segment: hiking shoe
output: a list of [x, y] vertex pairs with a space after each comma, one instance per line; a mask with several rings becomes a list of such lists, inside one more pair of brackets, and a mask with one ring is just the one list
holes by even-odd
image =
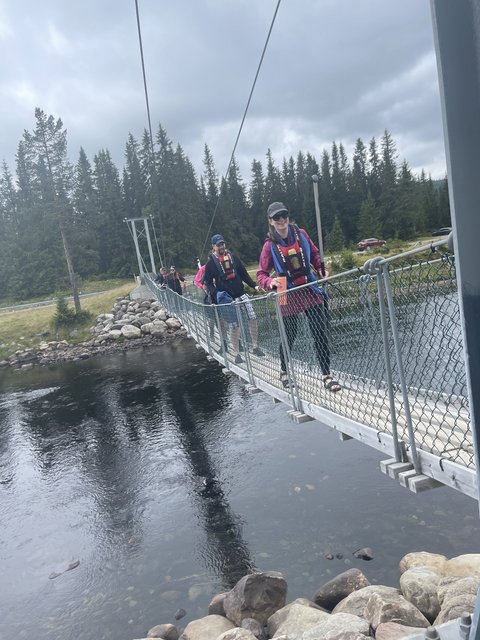
[[284, 388], [289, 389], [287, 388], [291, 388], [295, 387], [293, 382], [288, 376], [287, 372], [282, 371], [280, 375], [280, 380]]
[[244, 361], [241, 355], [238, 353], [235, 357], [234, 362], [236, 363], [234, 364], [239, 364], [244, 362]]
[[252, 349], [252, 353], [257, 356], [260, 357], [264, 357], [265, 355], [265, 353], [257, 346]]
[[[216, 351], [219, 355], [223, 355], [223, 352], [222, 347], [219, 347]], [[224, 343], [224, 347], [225, 353], [228, 353], [228, 347], [226, 343]]]

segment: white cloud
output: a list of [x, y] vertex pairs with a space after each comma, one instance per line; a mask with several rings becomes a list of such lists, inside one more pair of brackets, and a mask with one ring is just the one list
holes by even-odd
[[[305, 0], [301, 3], [281, 4], [236, 155], [244, 176], [248, 179], [252, 158], [263, 160], [269, 147], [279, 165], [283, 157], [310, 150], [320, 161], [320, 154], [334, 139], [350, 149], [358, 136], [365, 142], [389, 129], [412, 167], [423, 166], [437, 175], [443, 175], [443, 139], [430, 17], [427, 4], [412, 0], [391, 4], [381, 0]], [[128, 133], [140, 138], [147, 123], [134, 6], [110, 0], [69, 3], [59, 0], [40, 5], [32, 0], [20, 0], [9, 6], [8, 18], [0, 15], [0, 24], [9, 25], [9, 47], [0, 37], [0, 52], [12, 62], [0, 68], [0, 92], [12, 98], [0, 105], [1, 122], [13, 123], [2, 137], [0, 156], [12, 164], [20, 130], [34, 128], [33, 110], [38, 106], [62, 120], [67, 128], [70, 152], [75, 160], [81, 145], [90, 157], [101, 148], [108, 148], [119, 165], [123, 160], [123, 152]], [[254, 3], [248, 0], [178, 0], [174, 3], [143, 2], [139, 3], [152, 122], [155, 130], [160, 122], [174, 141], [180, 143], [200, 173], [205, 142], [211, 148], [219, 173], [226, 169], [277, 0]]]

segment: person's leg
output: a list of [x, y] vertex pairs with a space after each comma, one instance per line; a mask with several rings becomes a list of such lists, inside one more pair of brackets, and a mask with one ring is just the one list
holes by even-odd
[[231, 340], [234, 354], [239, 356], [239, 328], [238, 324], [234, 324], [232, 325], [231, 336]]
[[328, 342], [326, 316], [325, 310], [323, 304], [320, 304], [305, 311], [314, 343], [317, 359], [320, 365], [322, 372], [325, 376], [330, 374], [330, 351]]
[[330, 391], [335, 392], [341, 390], [341, 385], [333, 377], [330, 372], [330, 352], [328, 340], [328, 324], [327, 311], [323, 305], [318, 306], [305, 310], [314, 342], [318, 362], [319, 362], [323, 375], [322, 379], [324, 387]]
[[[297, 332], [298, 319], [298, 315], [292, 315], [290, 316], [284, 316], [283, 319], [286, 334], [287, 338], [287, 343], [290, 350], [295, 340]], [[280, 350], [281, 372], [286, 372], [287, 370], [284, 352], [282, 344], [280, 344]]]
[[256, 318], [249, 321], [250, 333], [251, 333], [252, 343], [254, 349], [258, 347], [258, 323]]

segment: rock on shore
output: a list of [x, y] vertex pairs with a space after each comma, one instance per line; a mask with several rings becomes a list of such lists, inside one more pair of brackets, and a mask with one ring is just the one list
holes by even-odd
[[151, 344], [160, 344], [184, 338], [188, 335], [179, 320], [168, 315], [159, 302], [153, 299], [137, 301], [122, 297], [117, 299], [111, 312], [97, 316], [96, 323], [90, 330], [93, 336], [91, 340], [71, 346], [66, 340], [58, 341], [41, 342], [38, 347], [20, 350], [5, 360], [0, 361], [0, 366], [26, 370], [38, 365], [51, 365], [57, 363], [86, 359], [94, 355], [115, 351], [120, 351]]
[[158, 624], [148, 632], [146, 638], [162, 638], [166, 640], [319, 640], [361, 640], [372, 636], [379, 640], [395, 640], [423, 632], [431, 625], [439, 625], [473, 612], [475, 596], [480, 584], [480, 554], [468, 554], [447, 560], [445, 556], [422, 551], [407, 554], [400, 562], [400, 589], [382, 585], [371, 585], [365, 575], [358, 569], [351, 569], [340, 574], [317, 589], [312, 599], [300, 598], [286, 604], [287, 584], [282, 575], [276, 572], [260, 572], [245, 576], [228, 592], [215, 595], [208, 608], [208, 616], [191, 621], [182, 631], [171, 624]]

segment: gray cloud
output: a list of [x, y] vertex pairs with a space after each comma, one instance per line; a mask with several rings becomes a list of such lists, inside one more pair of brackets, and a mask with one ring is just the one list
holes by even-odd
[[[416, 172], [423, 168], [440, 178], [446, 172], [436, 66], [428, 2], [413, 0], [393, 3], [382, 0], [282, 0], [237, 153], [243, 175], [248, 180], [252, 158], [263, 160], [268, 147], [279, 165], [283, 156], [296, 155], [299, 150], [308, 151], [320, 159], [322, 150], [336, 140], [350, 150], [358, 136], [367, 144], [373, 135], [379, 139], [386, 127], [397, 141], [399, 160], [406, 158]], [[39, 4], [29, 0], [19, 0], [0, 9], [0, 48], [3, 59], [11, 61], [0, 70], [0, 115], [2, 126], [0, 153], [13, 170], [15, 151], [24, 129], [33, 129], [35, 106], [62, 119], [68, 130], [69, 152], [75, 162], [81, 145], [91, 159], [100, 148], [108, 148], [120, 167], [128, 132], [140, 139], [147, 122], [143, 90], [134, 1], [103, 0], [69, 4], [59, 0]], [[139, 5], [151, 111], [154, 130], [160, 122], [174, 141], [180, 143], [200, 173], [204, 144], [208, 143], [220, 174], [226, 169], [277, 0], [177, 0], [173, 3], [139, 0]]]

